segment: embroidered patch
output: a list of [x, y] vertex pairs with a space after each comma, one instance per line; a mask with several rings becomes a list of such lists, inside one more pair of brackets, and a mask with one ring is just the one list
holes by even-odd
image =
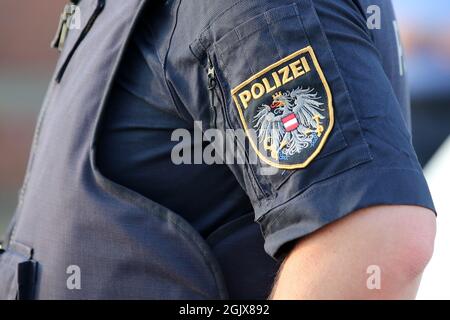
[[274, 167], [285, 169], [304, 168], [316, 157], [323, 147], [333, 127], [334, 119], [331, 92], [312, 48], [308, 46], [282, 59], [259, 72], [233, 89], [231, 93], [244, 128], [252, 146], [261, 160]]

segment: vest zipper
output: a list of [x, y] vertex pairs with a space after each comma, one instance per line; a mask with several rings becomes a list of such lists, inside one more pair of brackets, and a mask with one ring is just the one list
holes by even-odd
[[[105, 4], [105, 0], [97, 0], [97, 5], [93, 13], [89, 19], [85, 27], [84, 27], [74, 45], [71, 49], [67, 57], [58, 72], [55, 80], [59, 83], [60, 82], [69, 63], [76, 50], [85, 37], [92, 27], [96, 19], [100, 14], [104, 8]], [[58, 48], [64, 46], [65, 38], [67, 35], [69, 25], [66, 23], [70, 22], [70, 16], [64, 17], [66, 7], [60, 19], [60, 23], [55, 39], [52, 44], [53, 48], [57, 45]], [[66, 6], [72, 7], [74, 4], [67, 4]], [[75, 1], [76, 4], [80, 1]]]
[[69, 25], [71, 21], [72, 17], [75, 12], [75, 7], [81, 0], [71, 0], [69, 4], [66, 4], [60, 16], [60, 18], [56, 33], [51, 43], [51, 47], [59, 50], [57, 51], [62, 51], [69, 29]]
[[70, 4], [66, 4], [62, 13], [61, 14], [59, 22], [55, 36], [51, 43], [51, 47], [54, 48], [58, 49], [58, 51], [62, 51], [67, 34], [69, 29], [68, 24], [69, 19], [73, 13], [72, 10], [72, 5]]

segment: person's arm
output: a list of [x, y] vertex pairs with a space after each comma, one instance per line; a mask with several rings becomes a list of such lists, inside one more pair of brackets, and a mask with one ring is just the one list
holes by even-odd
[[[188, 82], [190, 93], [177, 99], [186, 102], [186, 108], [193, 117], [224, 131], [246, 132], [246, 139], [240, 143], [245, 164], [227, 163], [249, 197], [265, 240], [264, 250], [275, 259], [284, 261], [272, 298], [400, 298], [413, 297], [417, 287], [417, 280], [430, 256], [434, 235], [434, 204], [412, 144], [406, 76], [395, 26], [395, 15], [389, 1], [376, 1], [382, 11], [380, 29], [370, 29], [367, 24], [366, 7], [359, 1], [286, 0], [268, 1], [241, 1], [234, 7], [213, 19], [191, 44], [189, 56], [198, 61], [197, 65], [184, 63], [190, 58], [179, 59], [175, 66], [193, 66], [188, 70], [168, 69], [173, 83], [184, 74], [197, 75]], [[218, 98], [208, 105], [208, 74], [219, 83]], [[381, 269], [381, 290], [369, 290], [366, 285], [368, 279], [371, 286], [373, 267]], [[205, 89], [198, 94], [198, 83], [202, 83]], [[186, 92], [183, 87], [176, 92]]]
[[435, 232], [435, 215], [431, 210], [415, 206], [377, 206], [358, 211], [325, 227], [297, 242], [285, 260], [281, 268], [271, 296], [274, 299], [413, 299], [416, 294], [422, 273], [432, 255]]

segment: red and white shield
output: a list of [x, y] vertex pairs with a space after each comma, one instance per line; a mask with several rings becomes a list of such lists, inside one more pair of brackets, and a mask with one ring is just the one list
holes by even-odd
[[298, 121], [294, 113], [292, 113], [287, 116], [281, 119], [286, 131], [289, 132], [295, 130], [299, 125]]

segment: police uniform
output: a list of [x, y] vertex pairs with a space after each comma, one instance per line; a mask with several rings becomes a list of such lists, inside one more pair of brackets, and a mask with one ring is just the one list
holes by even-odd
[[[294, 241], [358, 209], [374, 205], [418, 205], [434, 210], [431, 197], [411, 143], [408, 93], [405, 82], [405, 71], [392, 8], [388, 1], [260, 0], [202, 1], [198, 0], [144, 1], [81, 0], [78, 5], [83, 18], [81, 29], [59, 32], [55, 44], [62, 52], [39, 119], [29, 164], [18, 207], [6, 240], [6, 248], [0, 256], [0, 294], [2, 298], [194, 298], [263, 298], [267, 296], [280, 260]], [[173, 150], [180, 143], [172, 133], [182, 128], [194, 136], [199, 125], [210, 141], [199, 141], [202, 148], [221, 144], [206, 133], [244, 132], [244, 138], [234, 140], [236, 157], [224, 164], [190, 163], [175, 164]], [[81, 288], [68, 288], [66, 270], [72, 264], [80, 268]], [[368, 5], [377, 5], [381, 10], [380, 29], [368, 28]], [[187, 150], [197, 148], [198, 140], [187, 141]]]

